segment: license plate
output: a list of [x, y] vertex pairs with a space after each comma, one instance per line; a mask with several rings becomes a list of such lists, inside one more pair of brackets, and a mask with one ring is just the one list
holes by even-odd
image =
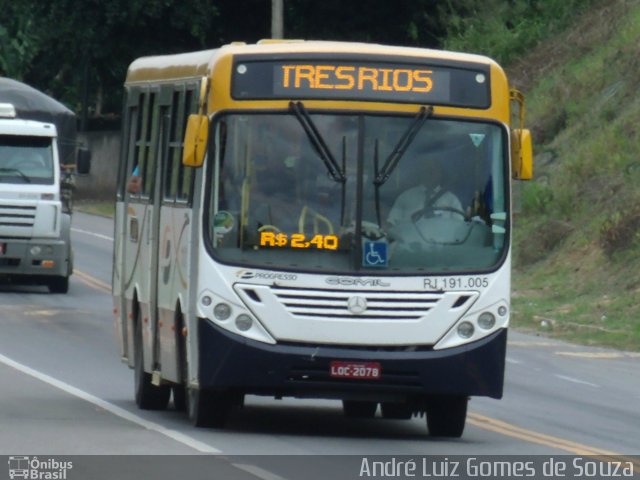
[[360, 362], [338, 361], [332, 361], [330, 364], [330, 376], [334, 378], [362, 379], [369, 380], [376, 380], [381, 378], [381, 365], [377, 362]]

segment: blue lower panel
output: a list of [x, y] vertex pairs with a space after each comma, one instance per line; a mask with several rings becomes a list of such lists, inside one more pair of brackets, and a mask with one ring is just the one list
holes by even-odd
[[[433, 395], [471, 395], [498, 398], [502, 397], [507, 331], [501, 330], [486, 338], [467, 345], [445, 350], [401, 351], [379, 351], [354, 347], [279, 344], [268, 345], [241, 337], [220, 329], [207, 320], [199, 319], [200, 387], [215, 389], [231, 389], [251, 394], [324, 398], [395, 400]], [[371, 380], [337, 379], [330, 376], [330, 361], [380, 362], [382, 372], [381, 379]]]

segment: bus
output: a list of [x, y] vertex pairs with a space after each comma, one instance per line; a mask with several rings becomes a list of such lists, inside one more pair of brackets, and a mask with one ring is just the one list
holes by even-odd
[[424, 415], [431, 436], [460, 437], [464, 430], [469, 396], [502, 397], [510, 301], [512, 181], [532, 177], [531, 135], [524, 125], [524, 96], [510, 86], [502, 67], [484, 56], [425, 49], [342, 42], [268, 40], [255, 44], [233, 43], [213, 50], [136, 59], [129, 67], [125, 84], [122, 146], [116, 203], [113, 281], [114, 313], [122, 361], [134, 370], [135, 400], [141, 409], [166, 409], [172, 395], [175, 408], [185, 410], [194, 425], [221, 428], [247, 395], [341, 400], [346, 417], [406, 419]]

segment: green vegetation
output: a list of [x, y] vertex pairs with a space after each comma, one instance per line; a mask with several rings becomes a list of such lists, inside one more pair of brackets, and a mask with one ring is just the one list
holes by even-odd
[[98, 202], [88, 201], [84, 201], [76, 202], [74, 206], [74, 211], [77, 211], [90, 214], [104, 216], [113, 218], [115, 214], [115, 205], [114, 201], [106, 202]]
[[553, 34], [561, 31], [571, 24], [575, 17], [586, 10], [594, 1], [592, 0], [449, 0], [440, 5], [441, 16], [446, 19], [447, 33], [444, 42], [444, 47], [451, 50], [472, 51], [491, 56], [502, 64], [511, 63], [533, 47]]
[[[521, 208], [515, 219], [514, 325], [534, 332], [589, 344], [610, 346], [640, 351], [640, 188], [640, 97], [637, 93], [637, 80], [640, 76], [640, 0], [614, 0], [605, 2], [582, 2], [582, 12], [567, 29], [551, 37], [507, 65], [513, 84], [526, 91], [529, 122], [533, 132], [536, 157], [535, 180], [521, 185], [519, 200]], [[502, 55], [503, 34], [497, 28], [500, 42], [496, 42], [495, 56], [513, 59], [512, 55]], [[466, 48], [460, 39], [475, 40], [476, 36], [469, 34], [452, 39], [462, 49]], [[515, 51], [525, 52], [514, 33]], [[523, 23], [538, 24], [540, 19], [529, 18]], [[567, 16], [558, 11], [558, 26]], [[491, 45], [492, 39], [486, 39], [483, 45]]]
[[[256, 42], [271, 35], [271, 0], [165, 0], [159, 1], [137, 0], [112, 0], [104, 2], [81, 0], [0, 0], [0, 75], [18, 79], [48, 93], [82, 116], [82, 121], [94, 119], [94, 124], [116, 121], [122, 107], [122, 87], [128, 65], [137, 57], [209, 49], [234, 41]], [[287, 38], [363, 41], [436, 47], [441, 45], [446, 19], [440, 17], [433, 0], [369, 0], [365, 2], [286, 0], [284, 4], [284, 33]]]

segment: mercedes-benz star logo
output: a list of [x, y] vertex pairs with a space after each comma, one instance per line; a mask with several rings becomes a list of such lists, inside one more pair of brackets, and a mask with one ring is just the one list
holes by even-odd
[[360, 296], [353, 296], [348, 299], [348, 304], [347, 302], [348, 309], [352, 314], [356, 315], [361, 314], [365, 312], [367, 308], [367, 302], [365, 298]]

